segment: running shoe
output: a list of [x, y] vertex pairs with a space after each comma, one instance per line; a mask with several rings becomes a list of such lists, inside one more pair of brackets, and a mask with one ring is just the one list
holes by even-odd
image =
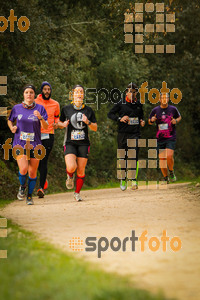
[[136, 181], [137, 180], [132, 180], [131, 185], [131, 190], [135, 190], [138, 189], [138, 185]]
[[170, 171], [170, 176], [169, 174], [170, 180], [171, 182], [175, 182], [177, 179], [174, 173], [174, 171]]
[[83, 200], [82, 199], [80, 195], [80, 193], [76, 193], [75, 191], [74, 195], [74, 199], [78, 202]]
[[28, 205], [33, 205], [34, 203], [32, 199], [32, 196], [27, 196], [26, 203]]
[[44, 196], [44, 190], [41, 188], [37, 190], [37, 195], [39, 198], [43, 198]]
[[66, 184], [67, 189], [73, 189], [74, 187], [74, 177], [75, 177], [73, 173], [73, 177], [70, 177], [67, 173], [67, 177]]
[[120, 183], [120, 188], [123, 192], [124, 191], [127, 189], [127, 184], [125, 180], [121, 180]]
[[43, 190], [44, 189], [45, 191], [48, 187], [48, 180], [46, 179], [44, 186]]
[[22, 201], [23, 199], [24, 201], [25, 195], [25, 187], [21, 186], [20, 185], [19, 190], [17, 196], [18, 200]]
[[170, 180], [169, 182], [169, 177], [167, 175], [166, 178], [165, 176], [161, 182], [161, 184], [167, 184], [165, 183], [169, 184]]

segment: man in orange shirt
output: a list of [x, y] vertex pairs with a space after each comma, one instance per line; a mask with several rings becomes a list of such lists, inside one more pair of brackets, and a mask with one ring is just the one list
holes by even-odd
[[42, 83], [41, 88], [41, 92], [35, 100], [35, 102], [41, 105], [43, 105], [47, 112], [48, 116], [48, 128], [46, 129], [41, 129], [41, 138], [42, 144], [45, 148], [46, 149], [46, 153], [45, 157], [41, 160], [40, 159], [39, 169], [38, 167], [40, 174], [40, 187], [37, 192], [38, 197], [43, 199], [44, 195], [44, 189], [46, 189], [48, 185], [48, 183], [46, 179], [47, 175], [47, 166], [49, 155], [53, 147], [54, 139], [54, 130], [58, 128], [57, 124], [59, 120], [60, 108], [59, 103], [51, 98], [52, 86], [46, 81]]

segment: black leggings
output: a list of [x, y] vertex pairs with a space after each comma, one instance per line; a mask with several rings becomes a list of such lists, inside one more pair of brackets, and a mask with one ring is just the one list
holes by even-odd
[[[129, 133], [118, 133], [118, 139], [117, 137], [118, 145], [118, 149], [122, 149], [126, 150], [124, 158], [125, 162], [126, 160], [125, 167], [119, 169], [126, 171], [125, 172], [127, 173], [128, 169], [131, 170], [135, 170], [135, 173], [131, 174], [133, 175], [130, 175], [129, 179], [137, 179], [137, 166], [139, 150], [138, 143], [138, 135]], [[130, 150], [132, 149], [136, 150], [135, 157], [130, 159], [128, 157], [128, 152], [130, 148]], [[135, 146], [130, 145], [130, 147], [128, 147], [128, 143], [127, 141], [128, 139], [137, 141]], [[135, 160], [135, 164], [131, 166], [131, 165], [127, 164], [132, 162], [130, 161], [134, 162]], [[126, 180], [126, 175], [125, 178]], [[133, 176], [132, 178], [130, 177]]]
[[39, 169], [40, 175], [40, 186], [43, 190], [47, 175], [47, 165], [49, 156], [51, 151], [53, 147], [54, 139], [54, 134], [49, 134], [49, 139], [42, 140], [42, 144], [45, 148], [46, 149], [46, 153], [45, 157], [41, 160], [40, 161], [38, 171]]

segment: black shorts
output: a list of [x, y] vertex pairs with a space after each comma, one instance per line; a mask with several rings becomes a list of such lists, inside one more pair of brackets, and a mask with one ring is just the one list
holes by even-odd
[[78, 145], [70, 144], [66, 144], [64, 147], [64, 155], [71, 154], [77, 155], [75, 156], [78, 157], [88, 158], [88, 155], [90, 151], [90, 146], [86, 145]]
[[157, 142], [158, 150], [161, 149], [166, 149], [166, 148], [168, 149], [175, 150], [176, 140], [170, 140], [166, 139], [166, 141], [159, 141]]

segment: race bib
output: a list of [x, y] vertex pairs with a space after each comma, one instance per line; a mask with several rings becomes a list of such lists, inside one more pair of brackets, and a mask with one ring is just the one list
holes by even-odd
[[82, 130], [78, 131], [80, 130], [73, 130], [71, 133], [71, 140], [84, 140], [85, 138], [85, 132]]
[[49, 139], [50, 138], [48, 133], [41, 133], [41, 140]]
[[20, 139], [26, 141], [28, 138], [30, 141], [34, 141], [34, 133], [29, 133], [21, 131], [20, 135]]
[[129, 118], [129, 120], [128, 124], [131, 125], [138, 125], [139, 124], [139, 120], [138, 117], [133, 117], [135, 118]]
[[164, 124], [159, 124], [158, 126], [159, 130], [168, 130], [168, 124], [166, 123], [162, 123]]

